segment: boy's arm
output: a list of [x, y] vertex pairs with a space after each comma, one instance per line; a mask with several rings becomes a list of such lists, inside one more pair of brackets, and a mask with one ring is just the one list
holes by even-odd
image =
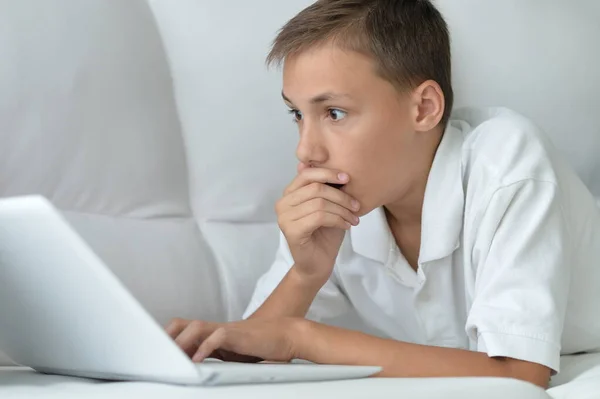
[[349, 312], [351, 308], [350, 302], [338, 286], [334, 274], [323, 285], [323, 282], [307, 280], [298, 273], [284, 235], [280, 232], [280, 244], [274, 262], [268, 272], [263, 275], [258, 281], [249, 304], [242, 318], [247, 319], [282, 317], [297, 317], [302, 318], [306, 317], [315, 320], [331, 319]]
[[513, 378], [533, 383], [543, 388], [547, 388], [551, 372], [549, 368], [540, 364], [505, 357], [499, 358], [490, 357], [485, 353], [456, 349], [420, 345], [380, 338], [362, 333], [330, 326], [299, 318], [259, 318], [237, 322], [222, 324], [204, 323], [197, 325], [193, 334], [188, 337], [192, 342], [203, 341], [197, 351], [192, 351], [190, 355], [195, 362], [202, 362], [206, 357], [232, 353], [236, 355], [235, 361], [254, 361], [262, 359], [285, 362], [297, 358], [320, 364], [369, 365], [383, 367], [377, 377], [498, 377]]
[[253, 319], [257, 318], [294, 317], [304, 318], [321, 287], [303, 280], [296, 272], [296, 270], [293, 266], [286, 274], [283, 279], [265, 301], [249, 318]]
[[491, 358], [485, 353], [456, 349], [418, 345], [392, 340], [379, 338], [354, 331], [347, 330], [303, 320], [295, 322], [292, 341], [295, 342], [295, 353], [296, 357], [323, 364], [370, 365], [382, 366], [383, 370], [378, 377], [458, 377], [479, 376], [515, 378], [533, 383], [545, 389], [547, 388], [551, 373], [550, 369], [542, 365], [509, 358]]
[[495, 191], [482, 216], [478, 234], [482, 241], [478, 248], [490, 247], [477, 269], [476, 290], [466, 323], [466, 332], [472, 339], [476, 339], [479, 352], [417, 345], [383, 339], [304, 321], [293, 323], [293, 342], [297, 342], [297, 356], [319, 363], [383, 365], [383, 376], [498, 376], [518, 378], [546, 388], [552, 370], [558, 371], [560, 364], [560, 351], [571, 278], [571, 238], [561, 202], [561, 194], [557, 185], [551, 182], [527, 179]]

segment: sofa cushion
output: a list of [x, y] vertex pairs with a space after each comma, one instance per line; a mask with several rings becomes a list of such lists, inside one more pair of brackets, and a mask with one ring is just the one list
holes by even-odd
[[200, 220], [246, 222], [275, 221], [273, 205], [296, 172], [294, 150], [298, 132], [281, 99], [281, 84], [279, 72], [265, 68], [265, 58], [271, 41], [282, 23], [312, 1], [308, 0], [252, 2], [236, 1], [234, 7], [231, 2], [184, 0], [148, 0], [156, 16], [173, 72], [175, 91], [182, 125], [188, 148], [192, 203], [197, 216]]
[[186, 154], [174, 99], [169, 66], [152, 13], [145, 1], [63, 0], [43, 1], [22, 0], [0, 2], [0, 116], [0, 197], [42, 193], [63, 212], [73, 226], [162, 325], [175, 316], [201, 319], [222, 320], [225, 313], [219, 273], [211, 250], [202, 236], [190, 209]]
[[143, 0], [121, 2], [56, 0], [45, 2], [26, 0], [2, 3], [0, 15], [0, 53], [4, 61], [0, 65], [0, 139], [0, 197], [34, 192], [46, 195], [62, 208], [98, 213], [134, 217], [147, 217], [167, 215], [189, 215], [187, 179], [184, 149], [174, 101], [168, 66], [152, 14]]

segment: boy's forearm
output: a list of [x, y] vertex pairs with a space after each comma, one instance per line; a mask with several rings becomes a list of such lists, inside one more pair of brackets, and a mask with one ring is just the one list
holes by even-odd
[[293, 266], [277, 287], [267, 299], [249, 318], [267, 317], [271, 318], [280, 317], [295, 317], [304, 318], [315, 297], [323, 285], [318, 282], [305, 280], [298, 275]]
[[296, 357], [320, 364], [365, 365], [381, 366], [383, 370], [377, 377], [503, 377], [516, 378], [530, 382], [545, 388], [549, 382], [550, 370], [544, 366], [512, 359], [500, 359], [490, 358], [487, 354], [458, 349], [418, 345], [367, 335], [359, 332], [341, 329], [305, 320], [295, 323], [294, 334], [296, 344]]

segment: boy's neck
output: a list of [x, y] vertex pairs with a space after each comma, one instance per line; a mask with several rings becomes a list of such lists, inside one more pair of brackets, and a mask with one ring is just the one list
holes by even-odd
[[406, 196], [400, 200], [391, 204], [386, 205], [385, 207], [388, 223], [392, 227], [415, 227], [421, 224], [422, 210], [424, 199], [425, 189], [427, 180], [425, 175], [425, 179], [420, 179], [417, 181], [413, 182], [413, 184], [409, 189]]
[[411, 182], [404, 191], [405, 194], [394, 202], [385, 205], [384, 207], [388, 216], [388, 222], [390, 225], [401, 226], [409, 228], [419, 226], [421, 223], [422, 211], [427, 183], [435, 156], [444, 132], [441, 126], [429, 132], [424, 133], [422, 146], [421, 150], [423, 154], [421, 165], [417, 165], [413, 173], [413, 178]]
[[422, 215], [425, 193], [430, 171], [439, 145], [443, 134], [442, 128], [428, 136], [429, 142], [425, 148], [429, 147], [428, 156], [423, 158], [423, 163], [422, 167], [415, 169], [414, 178], [409, 186], [405, 191], [406, 195], [394, 202], [384, 206], [387, 221], [391, 231], [399, 248], [407, 260], [416, 271], [420, 248]]
[[418, 260], [420, 252], [422, 208], [424, 197], [426, 183], [427, 179], [423, 179], [423, 182], [420, 181], [412, 187], [410, 189], [406, 198], [401, 201], [388, 205], [384, 207], [387, 221], [395, 242], [398, 248], [406, 260], [416, 272], [418, 268]]

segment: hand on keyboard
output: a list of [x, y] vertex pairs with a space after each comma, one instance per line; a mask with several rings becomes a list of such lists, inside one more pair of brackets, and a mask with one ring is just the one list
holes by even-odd
[[173, 320], [166, 329], [168, 333], [185, 353], [195, 362], [201, 362], [208, 358], [214, 358], [226, 361], [249, 363], [254, 363], [262, 361], [288, 362], [295, 357], [295, 338], [300, 319], [284, 318], [277, 319], [253, 319], [228, 323], [216, 323], [179, 319]]

